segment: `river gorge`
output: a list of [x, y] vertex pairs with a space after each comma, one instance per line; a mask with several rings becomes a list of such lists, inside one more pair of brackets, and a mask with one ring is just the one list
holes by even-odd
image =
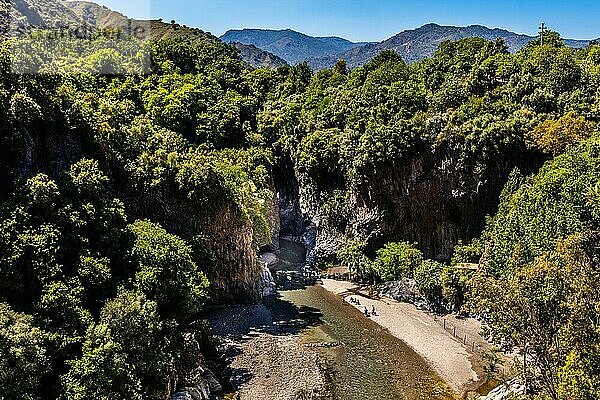
[[337, 296], [318, 285], [305, 285], [301, 270], [304, 265], [303, 246], [283, 240], [280, 245], [280, 260], [273, 270], [279, 293], [266, 298], [261, 305], [220, 308], [209, 317], [215, 334], [230, 344], [226, 353], [233, 354], [228, 360], [229, 365], [225, 371], [233, 385], [233, 391], [243, 399], [271, 398], [284, 399], [311, 398], [361, 400], [366, 399], [454, 399], [454, 393], [415, 351]]

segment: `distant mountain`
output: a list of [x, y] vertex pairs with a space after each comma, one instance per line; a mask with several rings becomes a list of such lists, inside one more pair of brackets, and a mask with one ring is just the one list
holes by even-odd
[[48, 29], [57, 29], [71, 27], [77, 28], [90, 27], [63, 2], [59, 0], [0, 0], [0, 28], [3, 34], [8, 34], [12, 36], [18, 33], [29, 32], [33, 29], [37, 28]]
[[248, 45], [240, 43], [230, 43], [238, 49], [243, 60], [251, 66], [255, 68], [275, 68], [287, 65], [289, 64], [283, 59], [273, 54], [258, 48], [253, 45]]
[[282, 30], [244, 29], [242, 30], [231, 30], [225, 33], [220, 39], [226, 42], [253, 45], [261, 49], [276, 55], [282, 58], [291, 64], [296, 64], [303, 61], [316, 58], [330, 57], [363, 45], [367, 43], [355, 43], [339, 37], [313, 37], [289, 29]]
[[[384, 50], [393, 50], [400, 54], [406, 62], [418, 61], [433, 55], [440, 43], [446, 40], [456, 40], [474, 37], [479, 37], [489, 40], [503, 38], [511, 52], [516, 52], [536, 37], [519, 34], [501, 29], [492, 29], [479, 25], [473, 25], [465, 27], [445, 26], [434, 24], [427, 24], [417, 29], [404, 31], [378, 44], [370, 44], [353, 48], [342, 53], [326, 57], [309, 59], [309, 63], [313, 69], [318, 70], [332, 67], [340, 59], [346, 60], [350, 69], [362, 66]], [[590, 41], [580, 40], [568, 40], [564, 41], [569, 47], [581, 48], [588, 45]]]
[[166, 23], [161, 20], [139, 20], [130, 18], [105, 6], [99, 5], [95, 3], [87, 1], [62, 1], [62, 3], [72, 11], [77, 16], [93, 27], [99, 29], [119, 29], [126, 33], [132, 34], [141, 39], [149, 40], [152, 39], [160, 39], [175, 36], [180, 36], [192, 38], [205, 37], [214, 37], [208, 33], [196, 28], [192, 28], [174, 23]]
[[[200, 35], [206, 35], [213, 36], [196, 28], [192, 28], [174, 23], [166, 23], [159, 20], [145, 21], [131, 19], [122, 14], [105, 7], [92, 2], [82, 1], [70, 1], [65, 3], [76, 15], [83, 19], [89, 24], [97, 28], [121, 28], [130, 30], [133, 28], [140, 28], [146, 30], [149, 34], [147, 35], [149, 39], [158, 39], [176, 35], [190, 37], [196, 37]], [[258, 68], [275, 68], [287, 64], [284, 60], [268, 52], [254, 46], [237, 43], [233, 45], [240, 51], [241, 59], [253, 67]]]
[[[346, 60], [350, 69], [362, 66], [382, 51], [391, 50], [398, 52], [407, 62], [414, 62], [433, 55], [441, 42], [445, 40], [456, 40], [473, 37], [481, 37], [488, 40], [503, 38], [512, 53], [517, 51], [536, 38], [500, 29], [492, 29], [479, 25], [460, 27], [428, 24], [416, 29], [404, 31], [380, 43], [355, 43], [339, 37], [314, 37], [291, 30], [271, 30], [253, 29], [231, 30], [221, 37], [222, 41], [231, 43], [240, 51], [242, 59], [254, 67], [274, 68], [286, 64], [296, 64], [306, 60], [313, 69], [318, 70], [333, 67], [339, 59]], [[147, 39], [158, 39], [171, 36], [183, 36], [191, 39], [204, 37], [216, 40], [214, 36], [199, 29], [173, 23], [166, 23], [161, 20], [135, 20], [101, 5], [86, 1], [36, 0], [0, 0], [0, 34], [14, 35], [18, 32], [28, 32], [35, 28], [47, 29], [60, 28], [83, 28], [87, 31], [106, 28], [122, 29], [130, 32], [138, 30], [144, 32]], [[588, 45], [590, 41], [565, 39], [565, 43], [571, 47], [580, 48]]]
[[[136, 20], [98, 4], [87, 1], [37, 0], [0, 0], [0, 34], [13, 36], [19, 34], [29, 32], [35, 29], [46, 29], [69, 28], [81, 33], [94, 31], [107, 28], [120, 29], [127, 33], [135, 34], [141, 39], [159, 39], [174, 36], [196, 39], [219, 40], [211, 34], [198, 29], [175, 23], [166, 23], [161, 20]], [[278, 57], [255, 47], [238, 45], [242, 59], [254, 67], [276, 68], [287, 63]]]

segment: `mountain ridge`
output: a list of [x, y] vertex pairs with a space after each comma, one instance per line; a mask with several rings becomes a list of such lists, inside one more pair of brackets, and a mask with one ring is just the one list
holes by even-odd
[[[216, 36], [197, 28], [190, 27], [173, 22], [167, 23], [161, 19], [141, 20], [130, 18], [122, 13], [111, 9], [106, 6], [89, 1], [41, 0], [20, 0], [16, 1], [0, 0], [0, 35], [7, 36], [17, 36], [38, 29], [62, 29], [66, 28], [82, 34], [94, 32], [99, 29], [117, 29], [135, 36], [142, 40], [155, 40], [175, 36], [190, 39], [206, 38], [210, 40], [219, 40]], [[275, 68], [287, 64], [284, 60], [259, 48], [246, 45], [235, 45], [243, 60], [253, 67]]]
[[362, 45], [368, 44], [368, 42], [355, 43], [341, 37], [335, 36], [315, 37], [290, 29], [274, 30], [255, 28], [247, 28], [245, 29], [235, 29], [229, 30], [219, 38], [227, 43], [240, 43], [248, 45], [253, 45], [259, 48], [282, 58], [291, 64], [296, 64], [305, 60], [315, 58], [332, 56]]
[[2, 0], [0, 3], [0, 21], [2, 33], [10, 36], [14, 36], [21, 33], [26, 33], [38, 28], [44, 29], [81, 28], [91, 29], [92, 27], [72, 11], [68, 6], [68, 2], [64, 2], [59, 0], [26, 0], [12, 1]]
[[[393, 50], [400, 54], [406, 62], [412, 63], [431, 56], [443, 41], [479, 37], [489, 40], [503, 39], [511, 52], [515, 52], [537, 37], [512, 32], [501, 28], [489, 28], [483, 25], [456, 26], [428, 23], [418, 28], [405, 30], [381, 42], [354, 42], [338, 36], [313, 36], [290, 29], [275, 30], [260, 28], [235, 29], [227, 31], [220, 39], [231, 44], [240, 51], [242, 59], [254, 67], [275, 68], [286, 64], [293, 65], [305, 61], [316, 71], [333, 67], [338, 60], [345, 60], [349, 68], [353, 69], [362, 66], [382, 51]], [[174, 35], [191, 38], [206, 35], [217, 38], [199, 29], [160, 20], [137, 20], [129, 18], [121, 13], [89, 1], [31, 0], [8, 1], [4, 0], [0, 2], [0, 25], [4, 34], [16, 34], [38, 28], [47, 29], [70, 27], [83, 28], [87, 31], [106, 28], [143, 29], [148, 35], [148, 39], [158, 39]], [[567, 46], [581, 48], [589, 44], [590, 40], [564, 39]]]
[[285, 60], [271, 53], [261, 49], [253, 45], [248, 45], [237, 42], [228, 43], [240, 51], [240, 54], [243, 60], [251, 66], [255, 68], [270, 68], [272, 69], [289, 65]]
[[[433, 55], [439, 44], [446, 40], [456, 40], [474, 37], [481, 37], [487, 40], [503, 39], [512, 53], [516, 52], [537, 37], [517, 33], [501, 28], [489, 28], [480, 24], [476, 24], [465, 26], [442, 25], [434, 23], [429, 23], [417, 28], [405, 30], [389, 38], [378, 43], [370, 42], [352, 42], [336, 36], [328, 37], [315, 37], [289, 29], [279, 30], [257, 29], [230, 30], [220, 38], [225, 41], [235, 38], [241, 43], [250, 44], [268, 51], [284, 59], [291, 64], [296, 64], [305, 60], [315, 70], [319, 70], [333, 67], [337, 61], [341, 59], [346, 60], [350, 68], [355, 68], [365, 64], [382, 51], [387, 50], [393, 50], [400, 54], [407, 62], [412, 63]], [[315, 41], [329, 40], [330, 42], [338, 38], [343, 43], [351, 43], [348, 48], [337, 53], [333, 51], [323, 56], [313, 56], [318, 52], [302, 51], [294, 54], [295, 49], [308, 46]], [[591, 40], [583, 40], [563, 39], [569, 47], [581, 48], [587, 46]], [[274, 42], [273, 38], [280, 38]]]

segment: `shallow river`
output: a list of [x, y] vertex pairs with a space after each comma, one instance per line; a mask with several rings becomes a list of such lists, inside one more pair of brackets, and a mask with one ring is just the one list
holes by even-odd
[[453, 399], [452, 392], [427, 365], [424, 360], [413, 351], [403, 342], [391, 335], [374, 322], [366, 318], [355, 308], [343, 303], [340, 297], [332, 294], [319, 286], [300, 287], [290, 284], [293, 280], [286, 275], [297, 271], [303, 256], [301, 247], [282, 241], [282, 247], [280, 268], [288, 272], [279, 273], [280, 292], [278, 297], [266, 301], [267, 306], [271, 309], [274, 320], [282, 324], [291, 324], [300, 327], [303, 340], [307, 343], [327, 343], [338, 344], [333, 347], [317, 347], [318, 351], [322, 354], [330, 390], [333, 398], [346, 400], [427, 399]]

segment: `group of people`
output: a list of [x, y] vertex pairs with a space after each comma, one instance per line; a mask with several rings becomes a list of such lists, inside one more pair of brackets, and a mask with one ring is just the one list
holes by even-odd
[[[372, 308], [370, 313], [367, 307], [368, 306], [364, 306], [364, 313], [366, 317], [377, 316], [378, 316], [377, 312], [376, 311], [375, 305], [372, 305]], [[361, 306], [360, 300], [356, 298], [352, 297], [350, 297], [348, 301], [349, 301], [349, 303], [357, 306]]]
[[354, 297], [350, 297], [349, 302], [351, 304], [360, 306], [361, 305], [359, 299], [355, 299]]

